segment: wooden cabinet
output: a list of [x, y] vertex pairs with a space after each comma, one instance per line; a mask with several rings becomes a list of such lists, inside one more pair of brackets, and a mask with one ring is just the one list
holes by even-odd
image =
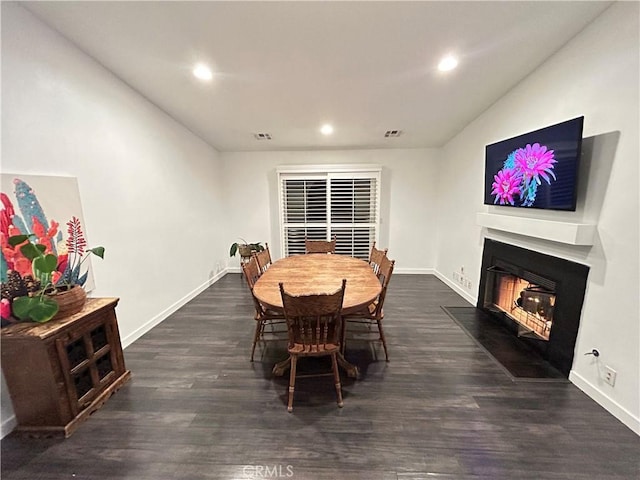
[[0, 330], [2, 368], [18, 422], [16, 430], [35, 436], [69, 436], [87, 417], [100, 408], [113, 393], [129, 380], [131, 374], [125, 367], [115, 311], [118, 298], [90, 298], [81, 312], [71, 316], [42, 324], [32, 323], [18, 323]]

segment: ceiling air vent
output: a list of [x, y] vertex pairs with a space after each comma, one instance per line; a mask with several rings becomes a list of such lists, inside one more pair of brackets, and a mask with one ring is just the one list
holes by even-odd
[[257, 140], [271, 140], [272, 138], [270, 134], [268, 133], [255, 133], [254, 136]]
[[385, 138], [392, 138], [399, 137], [402, 133], [402, 131], [400, 130], [387, 130], [385, 133]]

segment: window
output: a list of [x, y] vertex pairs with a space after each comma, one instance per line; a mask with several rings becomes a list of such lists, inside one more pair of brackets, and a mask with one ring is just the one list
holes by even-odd
[[331, 240], [335, 234], [337, 238], [336, 253], [367, 259], [373, 242], [377, 239], [379, 226], [379, 209], [380, 167], [308, 167], [280, 168], [278, 172], [280, 192], [281, 231], [284, 256], [305, 253], [305, 237], [310, 239]]

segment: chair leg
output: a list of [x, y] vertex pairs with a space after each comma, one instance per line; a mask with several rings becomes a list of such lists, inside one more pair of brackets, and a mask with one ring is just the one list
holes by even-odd
[[341, 384], [340, 379], [337, 362], [337, 357], [336, 353], [331, 354], [332, 362], [332, 366], [334, 377], [336, 391], [337, 395], [338, 407], [343, 408], [343, 401], [341, 389]]
[[296, 375], [297, 355], [291, 355], [290, 376], [288, 395], [288, 412], [293, 412], [293, 400], [295, 385]]
[[378, 319], [377, 322], [381, 341], [384, 349], [386, 361], [388, 362], [389, 360], [387, 348], [386, 341], [383, 330], [382, 323], [381, 319]]
[[346, 333], [347, 335], [346, 328], [346, 320], [343, 318], [341, 329], [341, 344], [340, 351], [343, 355], [345, 354], [346, 346]]
[[263, 321], [261, 320], [257, 320], [256, 323], [256, 330], [255, 330], [253, 342], [252, 347], [250, 361], [253, 362], [254, 360], [254, 354], [256, 346], [256, 345], [262, 334], [263, 325]]

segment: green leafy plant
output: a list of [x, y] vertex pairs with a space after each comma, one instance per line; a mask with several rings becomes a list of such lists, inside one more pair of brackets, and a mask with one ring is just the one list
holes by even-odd
[[30, 239], [36, 235], [30, 234], [28, 235], [19, 235], [13, 236], [8, 239], [9, 244], [14, 248], [21, 244], [20, 251], [24, 257], [31, 261], [33, 276], [34, 280], [40, 283], [40, 289], [32, 295], [22, 296], [15, 298], [12, 303], [13, 314], [22, 320], [29, 319], [39, 322], [45, 322], [52, 318], [58, 311], [58, 304], [53, 300], [45, 295], [46, 289], [52, 286], [52, 276], [58, 265], [58, 259], [56, 255], [51, 253], [45, 253], [46, 249], [45, 245], [33, 243]]
[[[17, 320], [49, 321], [62, 309], [64, 313], [71, 311], [87, 299], [83, 289], [89, 273], [85, 262], [92, 254], [104, 258], [104, 247], [88, 248], [80, 220], [74, 216], [67, 222], [67, 239], [58, 229], [59, 223], [52, 219], [48, 220], [33, 188], [19, 178], [13, 178], [16, 199], [21, 215], [17, 213], [12, 201], [6, 193], [0, 191], [0, 327], [13, 323]], [[80, 297], [75, 303], [67, 298], [63, 300], [57, 294], [64, 291], [71, 291], [71, 297]]]
[[[7, 242], [14, 248], [19, 247], [20, 253], [31, 262], [33, 280], [39, 284], [39, 289], [27, 295], [19, 296], [13, 299], [11, 306], [13, 314], [21, 320], [31, 320], [41, 323], [51, 320], [59, 310], [59, 306], [49, 295], [71, 288], [76, 282], [72, 281], [78, 278], [77, 274], [69, 276], [69, 272], [78, 272], [81, 265], [89, 255], [83, 257], [83, 253], [90, 253], [104, 259], [104, 247], [97, 247], [86, 249], [81, 249], [79, 259], [69, 264], [67, 253], [64, 257], [64, 261], [60, 263], [60, 257], [48, 250], [45, 245], [34, 242], [35, 234], [22, 234], [9, 237]], [[63, 269], [63, 274], [58, 270]]]
[[247, 241], [240, 237], [242, 243], [236, 242], [231, 245], [230, 250], [230, 257], [236, 256], [236, 253], [240, 252], [241, 256], [248, 256], [243, 254], [243, 250], [245, 252], [250, 252], [254, 251], [258, 252], [264, 250], [264, 248], [261, 244], [261, 242], [251, 243], [247, 242]]

